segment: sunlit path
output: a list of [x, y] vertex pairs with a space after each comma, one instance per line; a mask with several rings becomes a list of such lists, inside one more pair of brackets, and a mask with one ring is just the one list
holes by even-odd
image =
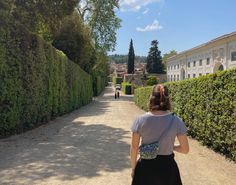
[[[18, 136], [14, 136], [0, 141], [0, 185], [7, 185], [11, 184], [16, 185], [99, 185], [130, 185], [130, 180], [129, 150], [130, 134], [129, 129], [134, 117], [144, 112], [137, 108], [132, 101], [132, 97], [122, 96], [118, 101], [113, 98], [114, 92], [112, 87], [107, 87], [103, 95], [96, 99], [90, 104], [70, 114], [58, 118], [46, 125]], [[196, 141], [190, 140], [191, 152], [187, 155], [176, 155], [183, 181], [185, 185], [234, 185], [236, 181], [236, 164], [229, 162], [219, 155], [201, 146]]]

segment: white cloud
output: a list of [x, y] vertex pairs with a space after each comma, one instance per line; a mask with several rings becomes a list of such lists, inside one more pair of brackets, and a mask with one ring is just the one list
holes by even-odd
[[159, 30], [163, 29], [163, 27], [159, 24], [160, 23], [156, 20], [155, 19], [151, 25], [147, 25], [145, 28], [137, 27], [136, 30], [141, 32], [145, 32]]
[[148, 8], [146, 8], [142, 13], [143, 15], [148, 13], [150, 9]]
[[154, 3], [159, 3], [165, 1], [163, 0], [120, 0], [120, 5], [121, 11], [138, 11], [143, 7], [149, 4]]

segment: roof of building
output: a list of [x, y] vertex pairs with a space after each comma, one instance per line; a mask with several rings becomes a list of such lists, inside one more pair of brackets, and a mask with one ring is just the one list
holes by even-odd
[[192, 48], [181, 52], [176, 55], [169, 57], [168, 60], [171, 59], [172, 59], [181, 55], [183, 55], [191, 51], [193, 51], [208, 45], [224, 39], [234, 36], [236, 36], [236, 31], [232, 32], [228, 34], [226, 34], [211, 40], [205, 43]]

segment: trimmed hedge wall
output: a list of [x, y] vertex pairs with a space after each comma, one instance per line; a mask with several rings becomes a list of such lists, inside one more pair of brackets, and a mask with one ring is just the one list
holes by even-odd
[[113, 84], [116, 85], [117, 84], [121, 84], [123, 81], [124, 80], [120, 77], [113, 77], [112, 81], [113, 79]]
[[121, 85], [122, 87], [122, 91], [125, 93], [123, 94], [131, 95], [132, 93], [132, 84], [127, 82], [123, 82]]
[[144, 87], [136, 88], [134, 91], [134, 100], [136, 105], [142, 109], [146, 111], [148, 111], [148, 104], [151, 91], [152, 91], [152, 87], [150, 86], [148, 87]]
[[[173, 111], [185, 121], [188, 128], [188, 134], [202, 142], [202, 143], [223, 154], [235, 161], [236, 161], [236, 69], [219, 72], [213, 74], [204, 76], [194, 79], [190, 79], [178, 82], [166, 83], [169, 88], [171, 97], [173, 104]], [[135, 91], [135, 101], [138, 106], [146, 110], [147, 110], [147, 104], [151, 89], [150, 87], [146, 88], [140, 88]]]
[[9, 23], [5, 23], [0, 17], [0, 104], [0, 136], [6, 136], [11, 134], [18, 133], [31, 128], [48, 121], [53, 118], [71, 111], [89, 103], [91, 100], [93, 95], [92, 82], [91, 76], [85, 72], [76, 64], [69, 60], [63, 53], [58, 51], [36, 35], [31, 34], [20, 25], [12, 25]]
[[93, 95], [96, 96], [100, 95], [103, 90], [104, 90], [107, 85], [107, 77], [98, 76], [94, 76], [96, 77], [93, 77]]

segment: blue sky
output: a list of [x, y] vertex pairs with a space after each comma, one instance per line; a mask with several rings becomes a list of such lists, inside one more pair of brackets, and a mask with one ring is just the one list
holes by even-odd
[[146, 56], [149, 50], [151, 41], [155, 39], [159, 41], [159, 48], [163, 54], [168, 52], [173, 49], [179, 52], [186, 50], [206, 42], [219, 36], [236, 31], [236, 0], [120, 0], [120, 9], [117, 13], [117, 16], [122, 19], [122, 26], [117, 33], [117, 43], [116, 50], [110, 54], [128, 54], [129, 43], [131, 38], [133, 38], [135, 54], [138, 55]]

